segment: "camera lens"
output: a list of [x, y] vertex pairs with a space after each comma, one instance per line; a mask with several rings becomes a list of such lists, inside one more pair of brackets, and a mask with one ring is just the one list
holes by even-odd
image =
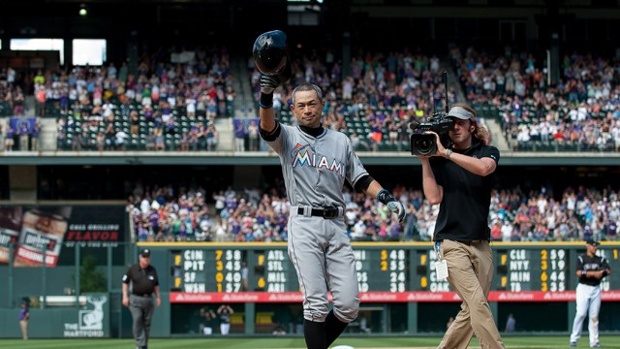
[[414, 134], [411, 138], [411, 150], [413, 155], [430, 155], [436, 153], [436, 139], [434, 135], [430, 134]]
[[418, 143], [417, 141], [417, 146], [421, 151], [426, 152], [431, 149], [432, 145], [432, 143], [430, 140], [426, 139], [420, 139]]

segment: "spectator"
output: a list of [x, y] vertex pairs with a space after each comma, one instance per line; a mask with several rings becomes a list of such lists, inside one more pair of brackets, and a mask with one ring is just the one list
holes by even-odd
[[243, 123], [240, 121], [237, 125], [235, 131], [235, 151], [240, 152], [244, 152], [245, 150], [245, 135], [246, 135]]
[[4, 150], [9, 151], [13, 151], [13, 146], [15, 143], [14, 138], [15, 134], [15, 130], [11, 126], [11, 124], [7, 124], [6, 127], [6, 134], [4, 137]]
[[211, 122], [207, 128], [205, 136], [206, 140], [207, 148], [208, 151], [212, 151], [216, 150], [216, 148], [218, 141], [217, 136], [218, 138], [217, 132], [214, 125]]
[[249, 149], [251, 151], [258, 151], [259, 149], [259, 133], [258, 126], [256, 122], [257, 121], [252, 120], [248, 126]]

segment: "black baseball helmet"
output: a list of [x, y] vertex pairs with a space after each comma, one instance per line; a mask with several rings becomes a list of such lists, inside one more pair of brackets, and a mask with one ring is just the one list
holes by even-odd
[[256, 66], [261, 73], [268, 75], [277, 75], [286, 69], [290, 69], [290, 63], [288, 62], [287, 51], [287, 37], [285, 33], [279, 30], [273, 30], [259, 35], [255, 41], [253, 48], [253, 56]]

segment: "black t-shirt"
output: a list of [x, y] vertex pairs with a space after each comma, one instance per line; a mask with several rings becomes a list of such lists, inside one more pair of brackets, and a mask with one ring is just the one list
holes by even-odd
[[[490, 229], [488, 223], [488, 219], [491, 193], [495, 177], [495, 173], [485, 176], [480, 176], [468, 171], [450, 160], [440, 157], [432, 157], [430, 163], [437, 183], [443, 187], [443, 196], [435, 228], [434, 241], [447, 239], [464, 241], [479, 240], [490, 240]], [[492, 158], [497, 164], [501, 156], [497, 147], [485, 145], [474, 137], [472, 147], [464, 151], [453, 149], [454, 153], [459, 153], [476, 158]]]
[[159, 285], [158, 278], [156, 270], [153, 266], [149, 265], [146, 269], [142, 269], [138, 264], [134, 264], [128, 269], [127, 273], [123, 276], [122, 281], [128, 284], [132, 281], [132, 292], [135, 294], [145, 294], [154, 293], [155, 287]]
[[598, 279], [593, 277], [586, 277], [585, 275], [587, 271], [598, 271], [603, 270], [610, 269], [609, 265], [606, 259], [602, 257], [596, 255], [592, 256], [588, 256], [587, 254], [583, 254], [577, 257], [577, 270], [582, 270], [582, 275], [579, 279], [579, 283], [586, 284], [586, 285], [595, 286], [599, 285], [602, 279]]

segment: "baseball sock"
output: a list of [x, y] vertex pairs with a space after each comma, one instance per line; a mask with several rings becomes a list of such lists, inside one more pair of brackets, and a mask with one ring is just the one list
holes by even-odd
[[321, 322], [315, 322], [304, 319], [304, 335], [307, 349], [326, 349], [329, 347], [326, 343], [325, 323]]
[[326, 339], [327, 347], [333, 343], [346, 328], [349, 324], [339, 320], [334, 314], [332, 309], [327, 316], [325, 323]]

